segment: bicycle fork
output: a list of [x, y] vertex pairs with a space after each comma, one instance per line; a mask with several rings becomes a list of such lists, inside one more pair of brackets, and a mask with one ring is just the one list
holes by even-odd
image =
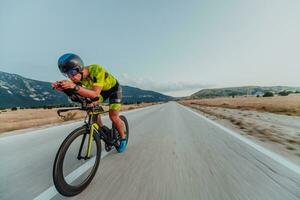
[[87, 160], [88, 159], [91, 157], [92, 146], [93, 138], [95, 130], [99, 129], [99, 127], [97, 123], [93, 123], [91, 126], [88, 142], [87, 153], [86, 151], [86, 156], [82, 157], [81, 154], [82, 156], [82, 148], [83, 148], [87, 133], [84, 134], [81, 142], [80, 147], [77, 158], [78, 160], [83, 159]]

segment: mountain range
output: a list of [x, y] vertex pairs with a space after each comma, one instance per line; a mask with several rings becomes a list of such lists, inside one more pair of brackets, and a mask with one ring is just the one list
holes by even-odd
[[277, 94], [280, 92], [285, 91], [289, 91], [293, 92], [300, 91], [300, 87], [279, 86], [266, 87], [254, 86], [245, 86], [243, 87], [233, 87], [223, 88], [207, 89], [203, 89], [191, 95], [190, 98], [207, 98], [216, 97], [237, 96], [242, 96], [247, 95], [258, 96], [256, 95], [262, 96], [264, 93], [269, 92], [274, 92], [272, 93]]
[[[32, 107], [53, 106], [66, 105], [71, 103], [67, 96], [62, 93], [52, 89], [50, 82], [41, 81], [25, 78], [19, 75], [3, 72], [0, 71], [0, 108], [21, 107]], [[169, 101], [175, 99], [170, 96], [164, 95], [160, 93], [148, 90], [143, 90], [135, 87], [127, 86], [122, 86], [123, 96], [123, 103], [155, 102], [162, 101]]]

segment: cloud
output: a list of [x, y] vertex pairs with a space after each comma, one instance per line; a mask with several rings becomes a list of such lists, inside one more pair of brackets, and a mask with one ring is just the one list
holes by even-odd
[[185, 82], [181, 81], [175, 82], [158, 82], [152, 79], [146, 78], [136, 77], [130, 76], [127, 74], [123, 74], [117, 79], [119, 80], [121, 84], [126, 85], [137, 87], [142, 89], [151, 90], [164, 93], [172, 93], [180, 91], [196, 91], [204, 88], [211, 87], [211, 85], [201, 83], [193, 82]]

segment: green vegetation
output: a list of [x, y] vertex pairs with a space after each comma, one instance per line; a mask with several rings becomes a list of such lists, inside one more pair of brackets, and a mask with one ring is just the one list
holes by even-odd
[[264, 93], [263, 97], [273, 97], [274, 95], [274, 93], [270, 91], [268, 91]]
[[294, 92], [285, 90], [278, 93], [279, 96], [287, 96], [292, 93]]

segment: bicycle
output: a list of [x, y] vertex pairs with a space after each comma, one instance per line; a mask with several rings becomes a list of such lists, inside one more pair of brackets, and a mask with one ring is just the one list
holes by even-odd
[[[105, 149], [108, 153], [115, 147], [117, 151], [120, 144], [120, 136], [114, 124], [113, 123], [111, 129], [104, 125], [103, 124], [100, 128], [96, 122], [97, 116], [109, 112], [104, 110], [101, 106], [86, 106], [95, 101], [75, 94], [69, 90], [64, 91], [71, 99], [73, 101], [81, 103], [80, 107], [60, 109], [56, 113], [61, 117], [65, 117], [60, 113], [75, 110], [80, 110], [87, 111], [87, 115], [84, 121], [84, 125], [72, 131], [63, 141], [56, 155], [53, 167], [53, 178], [54, 184], [58, 192], [64, 196], [74, 196], [80, 193], [90, 184], [96, 173], [100, 163], [102, 147], [101, 146], [101, 140], [103, 140], [105, 144]], [[127, 120], [125, 116], [121, 115], [120, 117], [123, 122], [126, 136], [126, 141], [128, 144], [129, 134], [129, 129]], [[78, 173], [78, 169], [80, 169], [82, 174], [79, 176], [75, 174]], [[66, 153], [70, 150], [70, 155]], [[69, 167], [64, 168], [65, 166]]]

